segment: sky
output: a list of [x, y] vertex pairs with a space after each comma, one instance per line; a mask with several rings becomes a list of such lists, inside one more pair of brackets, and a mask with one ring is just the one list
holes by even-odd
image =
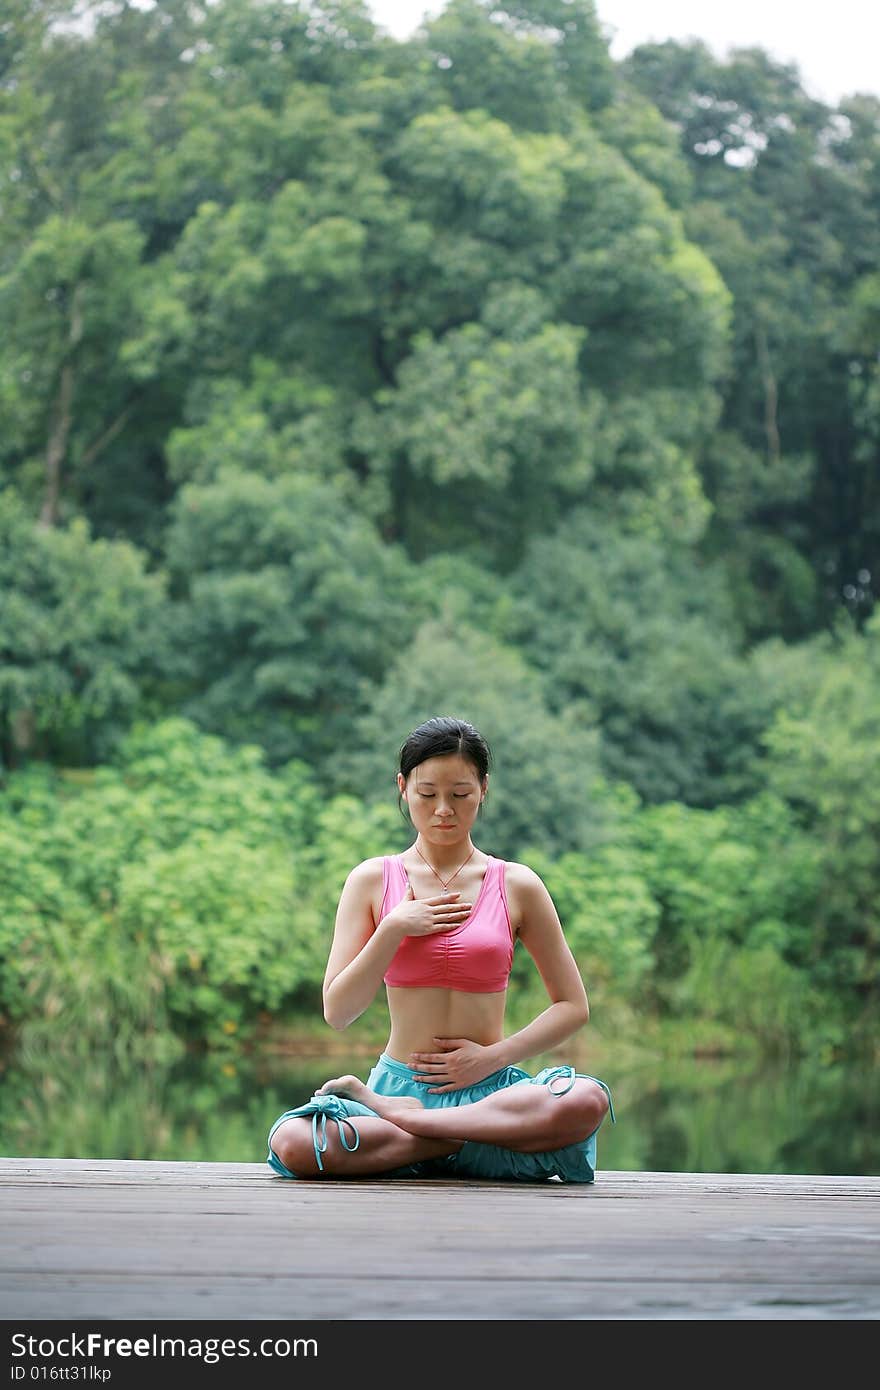
[[[832, 4], [810, 6], [807, 0], [736, 0], [732, 3], [713, 3], [709, 0], [596, 0], [599, 19], [611, 39], [610, 53], [618, 61], [639, 43], [678, 39], [699, 38], [721, 59], [731, 47], [761, 46], [779, 61], [797, 64], [804, 89], [814, 98], [833, 106], [854, 92], [870, 92], [880, 97], [880, 3], [876, 0], [833, 0]], [[408, 37], [425, 15], [438, 14], [445, 6], [442, 0], [366, 0], [376, 23], [398, 38]]]

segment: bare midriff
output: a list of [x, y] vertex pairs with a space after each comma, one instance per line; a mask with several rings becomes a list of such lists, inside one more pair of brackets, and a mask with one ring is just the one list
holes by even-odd
[[492, 1045], [503, 1038], [506, 990], [489, 993], [473, 993], [442, 988], [389, 987], [387, 993], [392, 1028], [384, 1052], [396, 1060], [410, 1066], [412, 1052], [439, 1052], [435, 1038], [466, 1038], [483, 1046]]

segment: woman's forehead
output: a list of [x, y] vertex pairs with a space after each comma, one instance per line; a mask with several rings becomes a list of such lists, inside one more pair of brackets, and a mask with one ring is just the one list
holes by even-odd
[[460, 784], [468, 785], [479, 781], [479, 776], [473, 764], [458, 754], [451, 754], [427, 759], [413, 769], [412, 775], [418, 784], [451, 785]]

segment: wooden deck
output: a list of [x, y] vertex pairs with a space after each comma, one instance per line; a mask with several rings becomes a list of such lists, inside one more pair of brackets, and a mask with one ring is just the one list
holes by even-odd
[[880, 1178], [707, 1174], [601, 1171], [594, 1186], [512, 1185], [467, 1181], [381, 1180], [294, 1182], [275, 1177], [263, 1164], [0, 1158], [0, 1318], [28, 1321], [52, 1319], [368, 1320], [877, 1319], [880, 1307]]

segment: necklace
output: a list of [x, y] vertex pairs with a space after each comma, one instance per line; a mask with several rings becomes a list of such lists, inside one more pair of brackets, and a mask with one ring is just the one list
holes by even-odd
[[476, 851], [476, 846], [473, 847], [468, 857], [455, 873], [448, 880], [444, 881], [432, 864], [428, 861], [418, 848], [418, 845], [414, 843], [414, 847], [421, 858], [431, 870], [441, 883], [446, 892], [449, 885], [460, 873], [473, 856]]

